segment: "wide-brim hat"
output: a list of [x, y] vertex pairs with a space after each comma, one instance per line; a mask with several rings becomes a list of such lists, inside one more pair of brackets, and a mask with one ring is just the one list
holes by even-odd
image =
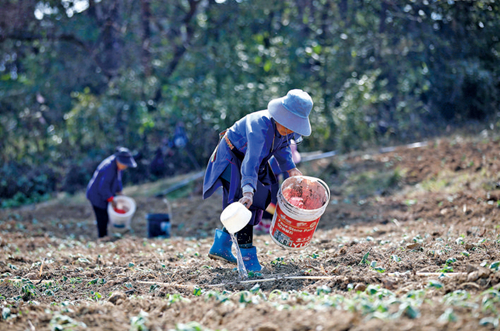
[[128, 167], [135, 168], [137, 167], [137, 164], [133, 157], [131, 153], [127, 148], [123, 147], [119, 147], [116, 151], [115, 155], [118, 162]]
[[309, 136], [311, 133], [311, 126], [309, 120], [309, 115], [312, 109], [313, 103], [312, 99], [307, 92], [300, 89], [292, 89], [283, 97], [271, 100], [268, 105], [268, 110], [271, 115], [278, 123], [299, 134], [305, 136]]

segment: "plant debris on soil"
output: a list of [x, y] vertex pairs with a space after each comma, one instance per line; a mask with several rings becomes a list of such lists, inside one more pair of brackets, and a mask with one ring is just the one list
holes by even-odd
[[284, 330], [450, 330], [497, 329], [499, 325], [500, 295], [500, 143], [498, 139], [464, 138], [456, 137], [430, 141], [418, 148], [399, 147], [385, 153], [377, 152], [354, 153], [302, 164], [298, 167], [307, 175], [323, 179], [330, 186], [331, 198], [309, 246], [299, 251], [279, 248], [266, 233], [255, 234], [254, 241], [263, 271], [250, 273], [247, 281], [240, 281], [236, 266], [207, 258], [215, 229], [220, 227], [221, 195], [203, 201], [198, 191], [192, 196], [171, 201], [171, 238], [148, 238], [146, 215], [150, 213], [167, 213], [164, 199], [136, 196], [137, 208], [130, 230], [110, 228], [112, 233], [106, 240], [99, 240], [91, 206], [86, 202], [56, 200], [17, 209], [0, 210], [0, 274], [1, 330], [252, 330], [261, 331]]

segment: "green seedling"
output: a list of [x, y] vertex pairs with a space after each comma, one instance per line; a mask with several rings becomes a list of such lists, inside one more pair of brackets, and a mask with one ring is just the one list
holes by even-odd
[[261, 289], [259, 284], [257, 284], [253, 286], [250, 290], [250, 292], [255, 294], [256, 293], [260, 291], [260, 289]]
[[29, 280], [28, 279], [24, 279], [23, 278], [22, 283], [21, 291], [23, 295], [22, 296], [24, 300], [28, 300], [31, 297], [35, 297], [36, 295], [36, 288], [34, 284]]
[[496, 261], [494, 262], [490, 265], [490, 269], [492, 269], [496, 271], [498, 271], [498, 270], [500, 266], [500, 261]]
[[430, 280], [432, 281], [429, 281], [428, 287], [431, 288], [435, 288], [439, 289], [443, 288], [444, 285], [440, 282], [435, 280]]
[[450, 258], [448, 259], [447, 259], [445, 263], [447, 264], [445, 265], [449, 265], [454, 263], [455, 261], [456, 263], [456, 259], [454, 258]]
[[131, 317], [130, 322], [131, 326], [130, 327], [130, 331], [148, 331], [149, 329], [147, 328], [145, 324], [147, 321], [148, 313], [145, 312], [141, 310], [139, 314], [136, 316]]
[[403, 314], [411, 319], [415, 319], [419, 317], [420, 317], [420, 313], [418, 309], [410, 304], [406, 303], [400, 306], [400, 312], [401, 310]]
[[87, 284], [92, 285], [99, 283], [98, 282], [98, 278], [97, 278], [95, 279], [94, 279], [88, 282], [90, 283]]
[[482, 326], [487, 326], [491, 325], [492, 327], [496, 329], [498, 327], [499, 323], [499, 319], [494, 317], [484, 317], [479, 321], [479, 325]]
[[452, 273], [454, 271], [453, 267], [449, 266], [450, 265], [445, 265], [442, 269], [438, 270], [437, 271], [437, 272], [444, 273]]
[[258, 272], [249, 271], [248, 274], [249, 278], [260, 277], [262, 276], [262, 274]]
[[197, 296], [201, 296], [202, 292], [201, 288], [197, 287], [196, 286], [193, 290], [193, 295]]
[[447, 308], [443, 314], [438, 318], [438, 322], [444, 323], [451, 322], [455, 322], [457, 321], [457, 317], [452, 308]]
[[10, 316], [11, 315], [11, 311], [10, 308], [6, 307], [5, 306], [2, 310], [2, 318], [3, 320], [7, 320]]
[[97, 301], [102, 298], [102, 295], [98, 292], [90, 291], [91, 295], [90, 299], [94, 301]]
[[50, 321], [51, 330], [55, 330], [59, 331], [66, 330], [71, 330], [75, 329], [86, 328], [86, 326], [83, 322], [79, 322], [73, 319], [68, 316], [62, 315], [60, 313], [56, 313]]
[[369, 250], [363, 257], [359, 264], [360, 265], [367, 265], [369, 264], [368, 259], [370, 252]]
[[393, 260], [395, 262], [401, 262], [401, 258], [396, 255], [391, 255], [391, 260]]
[[329, 287], [325, 285], [321, 286], [316, 289], [316, 294], [318, 295], [323, 294], [327, 294], [332, 292], [332, 289]]
[[284, 262], [284, 257], [278, 257], [276, 258], [274, 259], [276, 260], [271, 261], [271, 264], [276, 266], [285, 265], [288, 263]]

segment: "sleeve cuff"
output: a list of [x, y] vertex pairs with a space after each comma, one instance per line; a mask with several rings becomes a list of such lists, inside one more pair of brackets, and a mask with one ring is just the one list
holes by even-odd
[[249, 192], [251, 192], [253, 195], [254, 191], [254, 190], [250, 184], [246, 184], [248, 185], [243, 186], [242, 190], [243, 194]]
[[112, 202], [114, 200], [114, 196], [112, 196], [106, 200], [108, 201], [106, 202]]

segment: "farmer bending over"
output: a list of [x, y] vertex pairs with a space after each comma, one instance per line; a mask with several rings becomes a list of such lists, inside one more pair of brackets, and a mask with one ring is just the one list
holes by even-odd
[[122, 171], [130, 167], [135, 168], [137, 165], [129, 150], [124, 147], [118, 147], [115, 153], [101, 162], [95, 171], [87, 187], [86, 197], [92, 205], [97, 221], [98, 237], [101, 238], [107, 236], [107, 229], [109, 218], [107, 210], [108, 203], [111, 203], [115, 209], [114, 195], [120, 195], [123, 188], [122, 183]]
[[[290, 146], [291, 139], [298, 139], [299, 135], [310, 136], [311, 128], [308, 117], [313, 106], [313, 102], [309, 94], [299, 89], [294, 89], [289, 91], [285, 97], [274, 99], [269, 102], [267, 110], [258, 111], [247, 115], [238, 121], [226, 131], [212, 155], [208, 164], [204, 180], [203, 199], [209, 198], [218, 187], [223, 186], [223, 208], [238, 200], [252, 212], [252, 217], [249, 223], [237, 233], [237, 239], [242, 255], [246, 269], [250, 271], [260, 271], [261, 269], [253, 242], [253, 227], [260, 222], [263, 212], [271, 200], [271, 187], [278, 185], [268, 161], [274, 155], [281, 170], [292, 176], [302, 175], [293, 162]], [[231, 250], [232, 241], [229, 234], [224, 227], [222, 230], [216, 229], [214, 242], [209, 252], [209, 257], [223, 260], [236, 265], [237, 261]]]

